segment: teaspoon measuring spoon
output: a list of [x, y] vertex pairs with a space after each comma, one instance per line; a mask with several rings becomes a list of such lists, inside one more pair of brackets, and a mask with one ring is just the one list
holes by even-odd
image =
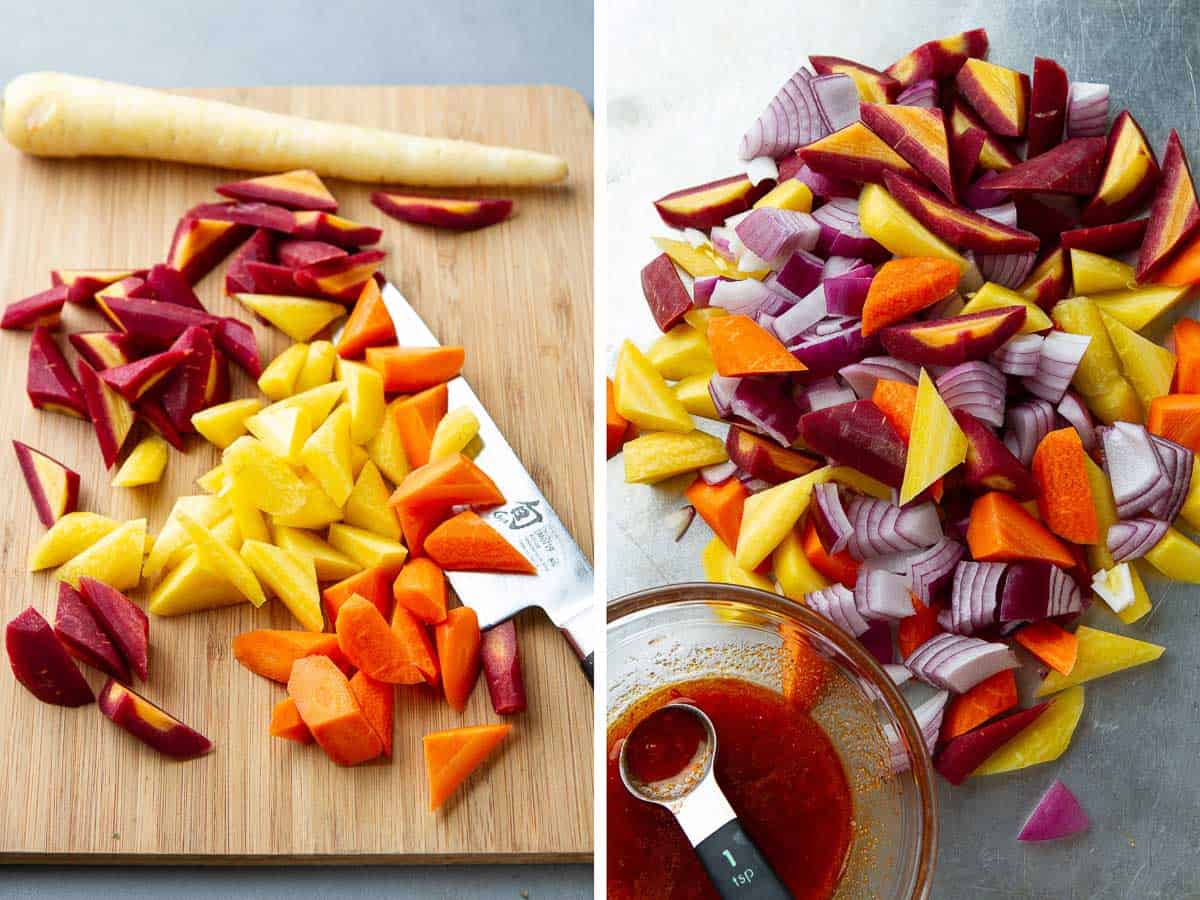
[[716, 780], [713, 769], [717, 748], [717, 737], [712, 721], [702, 710], [690, 704], [677, 702], [665, 705], [635, 727], [630, 737], [650, 719], [667, 709], [683, 710], [696, 718], [703, 727], [704, 735], [692, 759], [678, 773], [658, 781], [643, 782], [629, 769], [627, 755], [630, 740], [623, 741], [619, 758], [619, 769], [624, 786], [638, 799], [665, 807], [675, 816], [723, 900], [788, 900], [792, 897], [744, 830]]

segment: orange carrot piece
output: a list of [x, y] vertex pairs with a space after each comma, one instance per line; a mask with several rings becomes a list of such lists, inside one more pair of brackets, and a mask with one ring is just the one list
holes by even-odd
[[387, 567], [377, 566], [360, 572], [325, 588], [322, 594], [328, 621], [336, 622], [339, 609], [355, 593], [373, 603], [385, 619], [390, 616], [392, 603], [391, 594], [391, 572]]
[[353, 310], [346, 323], [336, 347], [339, 356], [345, 359], [353, 359], [361, 356], [368, 347], [394, 343], [396, 337], [393, 322], [383, 302], [379, 286], [374, 278], [369, 278], [364, 284]]
[[1200, 322], [1190, 318], [1180, 318], [1173, 327], [1173, 333], [1177, 360], [1172, 393], [1191, 394], [1200, 392]]
[[717, 485], [709, 485], [701, 478], [697, 478], [685, 492], [686, 497], [701, 517], [731, 551], [735, 550], [742, 518], [744, 505], [748, 492], [740, 480], [734, 476]]
[[408, 655], [405, 647], [373, 604], [360, 596], [354, 594], [340, 607], [336, 621], [336, 630], [339, 646], [354, 666], [377, 680], [392, 684], [413, 684], [424, 680]]
[[442, 806], [451, 793], [471, 775], [513, 728], [511, 724], [497, 724], [465, 727], [424, 735], [423, 745], [430, 796], [430, 809], [435, 810]]
[[503, 505], [505, 498], [490, 477], [466, 455], [460, 453], [420, 466], [409, 473], [389, 498], [389, 506], [426, 506], [438, 504], [447, 506], [466, 505], [481, 507]]
[[407, 609], [420, 620], [428, 624], [439, 624], [447, 618], [447, 585], [444, 573], [437, 565], [426, 557], [409, 559], [393, 583], [393, 595], [395, 603]]
[[349, 680], [350, 687], [365, 717], [382, 744], [384, 756], [391, 758], [393, 749], [395, 689], [393, 685], [375, 680], [364, 672], [358, 671]]
[[1200, 236], [1199, 234], [1178, 251], [1167, 265], [1152, 279], [1155, 283], [1173, 286], [1184, 286], [1200, 283]]
[[1173, 394], [1156, 397], [1150, 403], [1146, 426], [1151, 433], [1165, 437], [1190, 449], [1194, 452], [1200, 453], [1200, 393]]
[[273, 708], [269, 728], [270, 736], [305, 744], [311, 744], [314, 740], [313, 735], [301, 717], [294, 700], [289, 696], [279, 701]]
[[393, 611], [391, 626], [393, 632], [404, 647], [407, 656], [426, 684], [436, 686], [440, 677], [440, 668], [433, 642], [425, 625], [402, 606], [397, 606]]
[[467, 510], [443, 522], [425, 539], [425, 552], [445, 571], [483, 571], [533, 575], [537, 573], [536, 567], [514, 546], [475, 512]]
[[999, 672], [981, 682], [965, 693], [954, 698], [947, 707], [940, 735], [941, 740], [949, 740], [972, 730], [1017, 705], [1018, 697], [1014, 671], [1010, 669]]
[[375, 758], [382, 753], [383, 745], [363, 713], [345, 676], [327, 657], [313, 656], [297, 660], [288, 681], [288, 694], [295, 702], [301, 718], [325, 753], [338, 765], [350, 766]]
[[614, 385], [611, 379], [606, 379], [606, 446], [607, 458], [610, 458], [620, 451], [626, 439], [629, 428], [629, 422], [618, 412], [615, 402]]
[[[917, 390], [916, 386], [881, 378], [877, 383], [871, 399], [880, 409], [907, 446], [911, 436], [911, 425], [915, 410]], [[943, 481], [940, 477], [929, 488], [930, 495], [934, 501], [941, 501], [944, 489]]]
[[802, 549], [808, 560], [819, 573], [829, 580], [839, 582], [852, 589], [856, 582], [859, 566], [858, 562], [844, 549], [836, 554], [830, 555], [823, 546], [811, 515], [807, 520], [802, 535]]
[[1001, 561], [1042, 560], [1069, 570], [1076, 564], [1071, 554], [1058, 538], [1006, 493], [991, 492], [978, 498], [972, 506], [967, 532], [967, 541], [972, 557], [978, 561]]
[[418, 347], [377, 346], [365, 348], [366, 363], [383, 375], [385, 393], [405, 393], [422, 391], [453, 379], [460, 374], [465, 358], [465, 352], [463, 346]]
[[805, 371], [806, 366], [790, 353], [782, 343], [751, 318], [743, 314], [714, 317], [708, 322], [707, 336], [718, 374], [732, 377]]
[[897, 631], [897, 646], [903, 660], [907, 660], [913, 652], [930, 639], [943, 631], [937, 619], [939, 610], [933, 603], [927, 606], [915, 595], [909, 594], [915, 611], [913, 615], [900, 620]]
[[409, 464], [414, 467], [423, 466], [428, 462], [433, 436], [438, 424], [446, 414], [448, 403], [448, 392], [445, 384], [440, 384], [415, 394], [396, 404], [394, 414], [403, 447]]
[[862, 334], [868, 336], [887, 326], [904, 320], [944, 298], [956, 288], [960, 275], [959, 267], [954, 262], [932, 257], [909, 257], [890, 260], [880, 267], [871, 281], [862, 314]]
[[398, 520], [411, 556], [415, 557], [423, 553], [425, 540], [450, 514], [450, 507], [441, 505], [424, 507], [411, 507], [403, 505], [392, 507]]
[[481, 662], [480, 653], [481, 636], [476, 613], [468, 607], [458, 607], [449, 611], [445, 621], [435, 627], [435, 639], [445, 698], [456, 711], [463, 712], [479, 676]]
[[1093, 545], [1099, 541], [1099, 526], [1095, 511], [1087, 470], [1087, 457], [1078, 433], [1072, 426], [1049, 432], [1036, 447], [1032, 462], [1032, 473], [1039, 489], [1037, 504], [1040, 516], [1050, 530], [1064, 539], [1078, 544]]
[[1076, 663], [1078, 654], [1078, 639], [1075, 634], [1048, 620], [1028, 624], [1013, 635], [1016, 641], [1043, 662], [1064, 676], [1070, 675]]
[[262, 629], [239, 634], [233, 639], [232, 647], [235, 658], [248, 670], [277, 682], [286, 683], [289, 679], [294, 663], [301, 658], [317, 655], [329, 657], [339, 668], [350, 669], [350, 664], [340, 649], [336, 635], [303, 631]]

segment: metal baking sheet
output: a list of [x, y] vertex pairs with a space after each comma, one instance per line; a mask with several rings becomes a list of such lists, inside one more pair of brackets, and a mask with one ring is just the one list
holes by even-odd
[[[1200, 67], [1200, 4], [1194, 0], [1030, 0], [1026, 2], [864, 2], [798, 3], [758, 0], [732, 8], [722, 0], [662, 0], [654, 4], [617, 0], [608, 13], [608, 297], [605, 359], [610, 369], [620, 340], [628, 335], [644, 347], [657, 334], [640, 295], [638, 271], [656, 252], [648, 236], [665, 233], [649, 201], [674, 189], [733, 173], [737, 139], [778, 87], [811, 52], [841, 55], [882, 67], [918, 43], [979, 25], [989, 29], [992, 60], [1030, 72], [1035, 54], [1057, 59], [1076, 80], [1111, 83], [1113, 112], [1128, 106], [1160, 152], [1171, 126], [1177, 129], [1194, 162], [1200, 159], [1200, 118], [1196, 74]], [[1099, 626], [1163, 644], [1168, 650], [1159, 662], [1088, 685], [1084, 715], [1070, 748], [1060, 760], [1006, 776], [970, 781], [957, 790], [941, 782], [942, 835], [934, 893], [936, 898], [1023, 898], [1113, 900], [1124, 898], [1200, 898], [1200, 601], [1200, 587], [1151, 583], [1154, 610], [1145, 620], [1127, 628], [1101, 611], [1090, 613]], [[710, 533], [699, 521], [678, 545], [672, 542], [663, 518], [682, 503], [679, 484], [651, 489], [624, 484], [619, 456], [607, 466], [608, 591], [611, 598], [657, 584], [700, 578], [699, 554]], [[1064, 842], [1026, 846], [1014, 837], [1040, 795], [1056, 777], [1074, 789], [1094, 822], [1089, 833]]]

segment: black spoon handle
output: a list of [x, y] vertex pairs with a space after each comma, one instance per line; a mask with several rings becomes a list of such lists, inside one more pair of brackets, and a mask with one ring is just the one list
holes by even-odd
[[734, 817], [694, 847], [712, 882], [724, 900], [791, 900], [792, 895], [782, 883], [742, 828], [738, 819]]

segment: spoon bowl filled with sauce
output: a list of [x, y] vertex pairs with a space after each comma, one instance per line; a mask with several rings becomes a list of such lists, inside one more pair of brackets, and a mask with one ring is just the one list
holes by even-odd
[[[816, 900], [836, 898], [924, 899], [929, 893], [937, 840], [936, 807], [929, 756], [917, 724], [893, 683], [867, 652], [825, 620], [777, 596], [746, 588], [712, 584], [673, 585], [628, 596], [608, 606], [608, 897], [684, 900], [753, 895], [775, 877], [792, 897]], [[742, 835], [738, 850], [727, 842], [708, 854], [697, 816], [713, 816], [702, 784], [708, 781]]]

